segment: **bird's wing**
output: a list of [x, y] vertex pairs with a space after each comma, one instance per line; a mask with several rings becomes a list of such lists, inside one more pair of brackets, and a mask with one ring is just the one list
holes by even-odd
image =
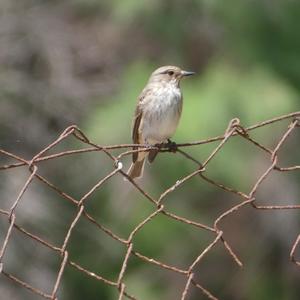
[[[143, 110], [144, 102], [148, 100], [150, 100], [148, 96], [151, 91], [152, 90], [146, 87], [139, 96], [137, 105], [134, 116], [132, 134], [132, 140], [134, 144], [138, 144], [142, 143], [141, 136], [140, 127], [142, 123], [143, 115]], [[138, 156], [138, 152], [134, 152], [132, 158], [134, 163], [137, 160]], [[133, 151], [137, 149], [137, 147], [133, 147]]]
[[139, 134], [139, 129], [142, 117], [142, 111], [138, 104], [138, 106], [136, 108], [134, 117], [133, 121], [132, 136], [132, 140], [134, 144], [138, 144], [140, 139], [139, 138], [140, 132]]
[[[142, 115], [142, 111], [137, 107], [134, 119], [134, 123], [132, 133], [132, 139], [134, 144], [139, 144], [140, 139], [140, 135], [139, 128], [141, 123]], [[138, 152], [134, 152], [132, 156], [132, 159], [134, 163], [137, 159], [138, 157]], [[137, 150], [137, 147], [133, 147], [133, 150]]]

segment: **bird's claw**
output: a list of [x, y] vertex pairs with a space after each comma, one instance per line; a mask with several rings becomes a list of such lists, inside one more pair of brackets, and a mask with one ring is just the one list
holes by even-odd
[[178, 148], [176, 142], [174, 142], [169, 139], [167, 140], [168, 142], [166, 145], [169, 149], [170, 152], [176, 153], [176, 152]]

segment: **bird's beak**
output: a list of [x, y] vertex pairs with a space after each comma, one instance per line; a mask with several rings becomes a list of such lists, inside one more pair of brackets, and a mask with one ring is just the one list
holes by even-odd
[[190, 76], [195, 74], [195, 72], [187, 71], [182, 70], [181, 73], [182, 76]]

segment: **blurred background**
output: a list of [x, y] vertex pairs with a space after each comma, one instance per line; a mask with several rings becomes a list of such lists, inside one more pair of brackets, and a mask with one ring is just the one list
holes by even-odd
[[[300, 6], [298, 0], [229, 0], [225, 1], [189, 0], [184, 1], [94, 0], [0, 0], [0, 147], [29, 159], [52, 141], [69, 125], [77, 124], [93, 142], [103, 145], [130, 143], [132, 117], [137, 98], [152, 71], [162, 65], [177, 65], [187, 70], [196, 71], [198, 75], [181, 83], [185, 100], [182, 118], [173, 141], [188, 142], [223, 134], [230, 120], [237, 116], [244, 126], [294, 111], [299, 110], [300, 88], [300, 47], [299, 30]], [[220, 243], [197, 267], [197, 280], [222, 300], [261, 299], [293, 300], [300, 298], [299, 271], [289, 260], [289, 251], [299, 231], [299, 214], [295, 211], [255, 211], [245, 208], [222, 223], [225, 235], [244, 263], [244, 269], [238, 269]], [[138, 233], [134, 241], [135, 249], [143, 254], [181, 268], [186, 268], [214, 237], [210, 233], [158, 216]], [[98, 221], [125, 239], [136, 225], [153, 211], [152, 205], [119, 176], [115, 176], [87, 200], [87, 208]], [[75, 208], [35, 180], [25, 195], [16, 211], [18, 224], [58, 246], [62, 244], [66, 231], [76, 212]], [[247, 193], [270, 163], [266, 155], [242, 139], [232, 139], [208, 166], [207, 173], [211, 178]], [[68, 247], [71, 259], [110, 280], [117, 280], [126, 249], [82, 219], [75, 228]], [[4, 258], [4, 266], [7, 271], [44, 291], [50, 291], [54, 284], [61, 259], [54, 253], [14, 231]], [[102, 153], [90, 153], [55, 160], [39, 164], [39, 172], [66, 192], [78, 199], [113, 168], [111, 163]], [[194, 178], [166, 198], [165, 204], [168, 210], [190, 219], [212, 226], [214, 219], [224, 211], [237, 203], [240, 199], [214, 187], [198, 178]], [[131, 257], [124, 279], [129, 292], [139, 299], [180, 299], [186, 278]], [[182, 177], [195, 170], [195, 165], [179, 155], [160, 154], [153, 165], [147, 165], [141, 186], [155, 197]], [[59, 292], [60, 299], [117, 299], [118, 295], [115, 289], [85, 276], [67, 266]], [[257, 199], [262, 204], [300, 204], [299, 172], [273, 173], [258, 191]], [[9, 209], [28, 176], [28, 168], [18, 168], [0, 173], [1, 209]], [[293, 134], [280, 152], [280, 166], [299, 165], [300, 132]], [[7, 280], [2, 275], [0, 283], [1, 299], [22, 300], [41, 298]], [[289, 123], [285, 121], [253, 132], [253, 137], [273, 148]], [[205, 160], [216, 144], [210, 144], [185, 149], [201, 161]], [[79, 143], [71, 138], [51, 152], [80, 147]], [[0, 215], [0, 236], [2, 244], [8, 226], [6, 217]], [[191, 289], [188, 299], [206, 299], [197, 289]], [[1, 165], [16, 162], [0, 155]], [[128, 156], [122, 161], [126, 168], [131, 163]]]

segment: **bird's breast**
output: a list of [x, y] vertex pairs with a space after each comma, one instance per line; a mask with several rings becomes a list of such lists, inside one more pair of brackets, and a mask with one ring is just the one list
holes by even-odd
[[142, 128], [141, 132], [143, 137], [146, 142], [151, 144], [164, 142], [174, 134], [178, 124], [180, 117], [182, 109], [182, 96], [179, 88], [174, 86], [167, 86], [156, 88], [151, 98], [151, 100], [146, 103], [143, 109], [144, 114]]

